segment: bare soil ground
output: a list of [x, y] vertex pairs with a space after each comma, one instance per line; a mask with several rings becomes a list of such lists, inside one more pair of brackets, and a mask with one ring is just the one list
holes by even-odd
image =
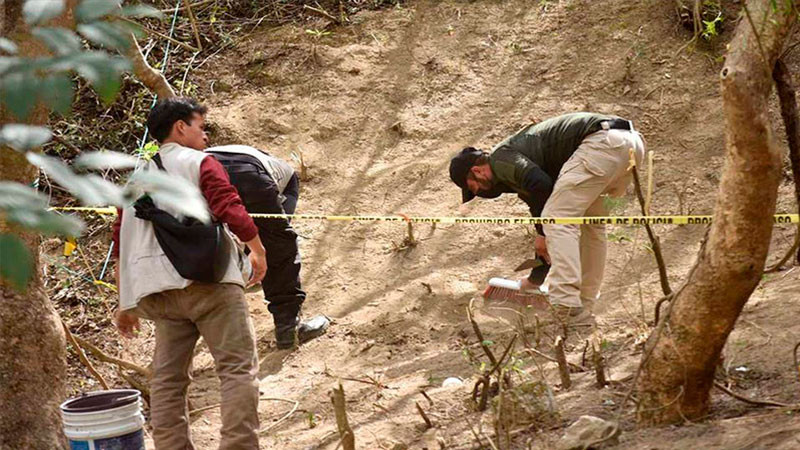
[[[435, 1], [419, 0], [391, 10], [358, 13], [353, 24], [315, 35], [296, 25], [262, 30], [211, 61], [192, 76], [209, 107], [217, 144], [246, 143], [290, 160], [290, 152], [302, 151], [312, 178], [302, 184], [298, 212], [334, 214], [406, 214], [418, 216], [527, 215], [526, 207], [514, 197], [460, 204], [460, 194], [446, 174], [449, 157], [467, 144], [487, 148], [530, 121], [579, 110], [608, 112], [634, 120], [655, 155], [655, 187], [652, 214], [710, 214], [724, 154], [724, 134], [717, 75], [734, 16], [721, 36], [691, 52], [679, 51], [691, 37], [677, 25], [670, 1]], [[328, 391], [341, 379], [358, 448], [481, 448], [494, 436], [494, 413], [476, 411], [469, 397], [484, 359], [464, 310], [473, 299], [479, 324], [498, 355], [517, 330], [506, 313], [491, 308], [478, 296], [491, 276], [511, 276], [514, 267], [532, 254], [532, 229], [513, 225], [415, 225], [418, 246], [402, 249], [406, 224], [296, 221], [304, 258], [303, 281], [309, 293], [305, 314], [325, 313], [335, 320], [327, 335], [288, 353], [274, 348], [272, 320], [259, 294], [249, 294], [258, 335], [261, 366], [263, 449], [335, 449], [340, 444]], [[553, 390], [559, 416], [548, 421], [516, 425], [511, 448], [553, 448], [567, 426], [585, 413], [622, 421], [621, 448], [798, 448], [800, 429], [792, 412], [750, 406], [714, 390], [712, 414], [706, 420], [677, 427], [636, 430], [632, 403], [619, 408], [630, 387], [660, 292], [656, 268], [643, 230], [633, 227], [609, 227], [610, 244], [604, 291], [596, 309], [598, 327], [589, 336], [572, 335], [567, 343], [569, 360], [581, 364], [585, 340], [601, 341], [613, 384], [597, 390], [592, 371], [573, 373], [573, 388], [562, 390], [554, 363], [522, 352], [523, 345], [516, 345], [513, 383], [544, 378]], [[792, 364], [792, 348], [800, 339], [798, 269], [766, 274], [730, 337], [718, 379], [743, 395], [797, 403], [798, 375]], [[80, 333], [110, 353], [147, 365], [153, 342], [152, 325], [133, 342], [122, 342], [105, 323], [82, 322], [80, 311], [86, 304], [59, 299], [74, 331], [81, 324]], [[701, 226], [657, 226], [674, 287], [692, 266], [705, 229]], [[209, 353], [199, 345], [190, 395], [193, 409], [218, 403], [218, 385]], [[220, 419], [218, 407], [194, 415], [192, 429], [198, 448], [217, 448]], [[792, 245], [794, 228], [775, 227], [771, 264]], [[789, 168], [780, 188], [779, 211], [795, 211]], [[97, 386], [75, 359], [73, 393]], [[631, 196], [613, 209], [616, 214], [640, 213]], [[552, 340], [545, 329], [538, 349], [550, 355]], [[419, 403], [434, 423], [427, 429], [414, 404]], [[773, 112], [776, 137], [784, 140], [776, 105]], [[440, 387], [447, 377], [461, 377], [463, 386]], [[111, 379], [123, 384], [107, 366], [100, 369]], [[105, 255], [105, 248], [97, 244], [94, 254]], [[800, 68], [794, 52], [789, 66]]]

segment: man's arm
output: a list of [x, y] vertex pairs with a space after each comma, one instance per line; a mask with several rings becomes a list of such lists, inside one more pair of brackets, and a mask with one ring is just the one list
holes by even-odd
[[[553, 179], [535, 163], [519, 152], [509, 149], [502, 149], [493, 154], [495, 168], [497, 169], [495, 174], [499, 182], [512, 187], [529, 207], [530, 212], [533, 217], [539, 217], [553, 189]], [[542, 225], [536, 225], [537, 231], [543, 236]]]
[[260, 239], [256, 225], [248, 214], [235, 188], [230, 182], [229, 176], [222, 165], [214, 157], [209, 155], [202, 162], [200, 168], [200, 187], [212, 213], [217, 220], [226, 223], [234, 234], [250, 248], [250, 260], [253, 270], [249, 285], [261, 281], [267, 270], [265, 249]]

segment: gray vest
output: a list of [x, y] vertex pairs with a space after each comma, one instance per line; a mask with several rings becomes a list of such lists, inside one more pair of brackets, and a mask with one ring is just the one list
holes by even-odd
[[[174, 289], [182, 289], [190, 285], [193, 281], [182, 278], [164, 253], [156, 239], [151, 222], [136, 218], [133, 206], [124, 208], [120, 233], [120, 310], [133, 309], [142, 298], [148, 295]], [[162, 145], [159, 151], [164, 167], [170, 176], [183, 178], [200, 188], [200, 165], [207, 156], [205, 153], [172, 143]], [[245, 287], [242, 271], [242, 259], [230, 234], [226, 234], [226, 238], [231, 239], [231, 260], [221, 283], [231, 283]], [[136, 170], [158, 170], [154, 162], [150, 161]], [[158, 207], [177, 217], [176, 211], [168, 206], [159, 204], [154, 200]]]

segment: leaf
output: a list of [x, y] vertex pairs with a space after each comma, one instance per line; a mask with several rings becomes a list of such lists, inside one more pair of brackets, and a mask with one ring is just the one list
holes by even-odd
[[59, 16], [64, 10], [64, 0], [26, 0], [23, 9], [23, 15], [27, 24], [39, 24]]
[[103, 204], [104, 198], [103, 194], [97, 191], [95, 187], [86, 183], [65, 164], [59, 159], [36, 153], [29, 152], [26, 156], [29, 162], [45, 171], [50, 178], [63, 187], [67, 189], [85, 204], [92, 205], [99, 205]]
[[69, 75], [61, 73], [48, 76], [41, 81], [38, 92], [39, 100], [48, 105], [50, 109], [64, 115], [70, 112], [73, 100], [73, 90], [74, 86], [72, 80]]
[[26, 71], [7, 74], [4, 76], [0, 85], [0, 99], [18, 120], [24, 121], [29, 115], [35, 105], [36, 99], [36, 92], [39, 84], [39, 80], [33, 72]]
[[83, 0], [75, 9], [76, 18], [77, 18], [79, 22], [85, 23], [93, 21], [111, 13], [119, 8], [121, 4], [121, 0]]
[[112, 56], [105, 52], [99, 51], [88, 51], [62, 58], [56, 63], [51, 66], [51, 70], [59, 71], [74, 70], [92, 84], [95, 90], [100, 96], [102, 100], [108, 103], [113, 100], [119, 90], [121, 73], [129, 69], [129, 63], [124, 58]]
[[30, 32], [38, 39], [45, 43], [49, 49], [58, 55], [65, 55], [81, 51], [83, 48], [79, 37], [69, 29], [57, 27], [37, 27]]
[[165, 16], [159, 10], [151, 6], [142, 4], [136, 4], [123, 7], [121, 11], [120, 16], [126, 17], [141, 18], [154, 18], [161, 19]]
[[92, 169], [127, 169], [136, 167], [139, 160], [132, 156], [123, 153], [108, 151], [100, 152], [89, 152], [81, 155], [72, 163], [77, 167]]
[[8, 124], [0, 128], [0, 144], [5, 145], [22, 152], [38, 147], [48, 142], [51, 138], [52, 134], [48, 128], [44, 127], [19, 124]]
[[131, 47], [130, 30], [113, 23], [100, 21], [87, 24], [82, 24], [77, 26], [78, 32], [96, 45], [117, 50], [124, 52]]
[[55, 234], [69, 236], [73, 237], [81, 234], [84, 228], [83, 222], [79, 219], [72, 216], [59, 214], [45, 209], [14, 209], [7, 212], [6, 216], [7, 220], [14, 222], [26, 228], [34, 230], [42, 234], [51, 235]]
[[92, 203], [86, 203], [98, 206], [112, 205], [121, 207], [126, 205], [126, 195], [122, 188], [98, 175], [90, 174], [89, 175], [79, 176], [80, 181], [84, 189], [93, 191], [101, 197], [100, 201]]
[[[148, 192], [159, 207], [166, 207], [182, 215], [196, 218], [202, 222], [210, 223], [210, 216], [207, 204], [198, 187], [181, 177], [175, 177], [157, 170], [141, 170], [134, 173], [130, 179], [132, 187], [138, 189], [139, 193]], [[138, 196], [137, 193], [130, 193], [131, 196]]]
[[23, 60], [17, 57], [0, 57], [0, 77], [6, 73], [18, 68]]
[[13, 287], [19, 291], [23, 291], [27, 285], [33, 272], [33, 259], [29, 251], [21, 239], [15, 236], [8, 234], [0, 234], [0, 278], [8, 281]]
[[12, 41], [6, 38], [0, 37], [0, 50], [6, 53], [11, 54], [15, 54], [18, 52], [18, 48], [16, 44]]
[[47, 207], [47, 198], [37, 191], [19, 183], [4, 181], [0, 181], [0, 210], [4, 210], [17, 208], [38, 209], [42, 209]]

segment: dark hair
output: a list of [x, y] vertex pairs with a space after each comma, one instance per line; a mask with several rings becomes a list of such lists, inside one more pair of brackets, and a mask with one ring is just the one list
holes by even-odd
[[194, 113], [205, 115], [207, 108], [199, 103], [194, 99], [182, 97], [171, 97], [158, 102], [148, 115], [147, 125], [152, 136], [161, 143], [168, 137], [174, 124], [179, 121], [183, 121], [188, 124], [191, 120]]

